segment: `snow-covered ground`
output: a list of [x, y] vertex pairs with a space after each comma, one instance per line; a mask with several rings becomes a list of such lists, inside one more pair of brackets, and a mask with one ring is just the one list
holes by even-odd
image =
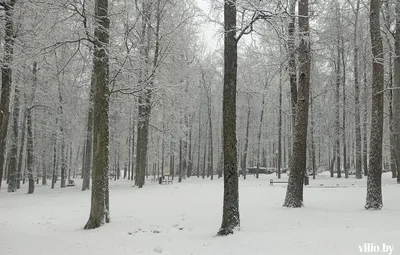
[[387, 172], [383, 180], [383, 191], [384, 207], [382, 211], [367, 211], [363, 209], [366, 192], [366, 180], [328, 178], [322, 175], [315, 180], [310, 179], [310, 186], [305, 188], [305, 207], [300, 209], [290, 209], [282, 207], [287, 184], [277, 184], [270, 186], [269, 180], [276, 177], [262, 175], [259, 180], [251, 176], [246, 180], [240, 180], [240, 201], [241, 231], [228, 237], [215, 237], [221, 222], [222, 210], [222, 180], [204, 180], [193, 177], [181, 183], [175, 182], [171, 185], [159, 185], [155, 183], [149, 183], [142, 189], [133, 188], [131, 182], [125, 180], [111, 181], [110, 197], [111, 223], [96, 230], [87, 231], [82, 229], [89, 215], [90, 199], [90, 192], [80, 192], [80, 179], [76, 187], [52, 190], [47, 187], [37, 186], [34, 195], [26, 195], [26, 186], [16, 193], [8, 195], [5, 182], [0, 194], [0, 254], [9, 255], [35, 254], [46, 255], [81, 255], [97, 254], [118, 255], [122, 254], [139, 255], [143, 254], [196, 255], [250, 255], [254, 254], [289, 255], [330, 254], [335, 255], [360, 254], [359, 246], [369, 243], [381, 246], [385, 244], [395, 246], [392, 254], [400, 254], [400, 188]]

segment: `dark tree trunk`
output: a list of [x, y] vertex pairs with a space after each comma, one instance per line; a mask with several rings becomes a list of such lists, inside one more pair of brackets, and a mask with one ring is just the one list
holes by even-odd
[[199, 179], [200, 175], [200, 163], [201, 147], [201, 114], [200, 109], [201, 109], [199, 106], [198, 119], [198, 147], [197, 164], [197, 176]]
[[93, 108], [92, 104], [93, 102], [93, 96], [95, 92], [94, 83], [94, 77], [92, 77], [91, 88], [91, 93], [89, 103], [89, 109], [87, 122], [86, 145], [84, 151], [84, 158], [83, 171], [82, 169], [83, 176], [82, 191], [84, 191], [90, 189], [90, 172], [92, 164], [92, 156], [93, 134]]
[[257, 147], [257, 158], [256, 173], [256, 177], [258, 180], [259, 176], [260, 158], [260, 150], [261, 142], [262, 128], [264, 116], [265, 99], [265, 95], [262, 95], [262, 99], [260, 120], [258, 132]]
[[246, 128], [246, 132], [244, 149], [242, 163], [242, 171], [244, 179], [246, 179], [247, 169], [247, 160], [248, 150], [249, 138], [250, 120], [251, 109], [250, 102], [250, 98], [248, 101], [247, 121]]
[[237, 170], [237, 151], [236, 128], [236, 95], [237, 73], [237, 50], [236, 27], [236, 0], [225, 0], [224, 5], [224, 29], [225, 33], [224, 38], [224, 77], [223, 100], [223, 132], [224, 170], [224, 186], [223, 209], [222, 223], [217, 235], [227, 235], [232, 234], [234, 230], [240, 226], [239, 207], [239, 192]]
[[367, 64], [365, 60], [364, 61], [364, 76], [363, 81], [364, 85], [363, 89], [364, 97], [364, 106], [363, 125], [364, 132], [363, 139], [363, 160], [364, 176], [368, 176], [368, 150], [367, 152], [368, 144], [367, 136], [368, 130], [367, 131], [368, 112], [368, 106], [367, 108], [368, 103], [368, 99], [367, 86], [368, 86], [367, 79]]
[[[396, 57], [394, 60], [394, 72], [395, 78], [394, 76], [393, 107], [393, 124], [392, 122], [393, 130], [393, 141], [395, 152], [395, 160], [397, 168], [397, 183], [400, 184], [400, 58]], [[395, 52], [396, 56], [400, 56], [400, 0], [396, 0], [396, 23], [395, 46]]]
[[34, 148], [33, 133], [32, 114], [36, 85], [37, 87], [37, 64], [38, 63], [34, 62], [33, 67], [33, 92], [31, 98], [31, 102], [30, 107], [26, 109], [27, 132], [27, 162], [26, 166], [28, 174], [28, 179], [29, 185], [28, 190], [28, 194], [33, 194], [35, 186], [34, 182], [33, 169], [34, 164], [33, 152]]
[[360, 98], [359, 75], [359, 69], [358, 54], [359, 50], [358, 41], [358, 20], [360, 5], [360, 0], [357, 0], [357, 3], [355, 11], [354, 35], [353, 39], [354, 49], [354, 75], [355, 97], [355, 121], [356, 143], [356, 178], [361, 180], [362, 176], [362, 159], [361, 136], [361, 124], [360, 115], [361, 117], [360, 108], [361, 106], [359, 96]]
[[[278, 145], [277, 164], [277, 174], [279, 180], [281, 177], [281, 173], [282, 153], [282, 85], [283, 87], [282, 75], [283, 67], [281, 63], [279, 70], [279, 103], [278, 122]], [[281, 44], [280, 47], [280, 52], [282, 52], [281, 48]]]
[[182, 176], [183, 164], [182, 160], [183, 162], [183, 154], [182, 150], [183, 145], [182, 138], [180, 139], [179, 148], [179, 173], [178, 182], [181, 182], [182, 180]]
[[367, 195], [365, 208], [368, 210], [372, 210], [381, 209], [383, 204], [382, 201], [382, 190], [381, 186], [382, 170], [382, 151], [383, 129], [383, 101], [384, 77], [383, 52], [383, 47], [380, 23], [380, 18], [381, 0], [371, 0], [370, 5], [370, 29], [373, 58], [373, 67], [372, 102], [371, 133], [369, 167], [367, 185]]
[[342, 36], [341, 40], [342, 46], [341, 52], [342, 58], [342, 63], [343, 69], [342, 67], [343, 72], [342, 81], [343, 101], [343, 106], [342, 113], [343, 121], [342, 126], [343, 124], [342, 130], [343, 150], [343, 165], [345, 176], [345, 178], [348, 178], [348, 172], [347, 157], [347, 153], [346, 132], [346, 70], [345, 59], [344, 40]]
[[306, 167], [307, 147], [308, 116], [309, 104], [310, 68], [311, 70], [309, 35], [309, 21], [308, 0], [301, 0], [298, 2], [299, 18], [299, 30], [300, 34], [299, 57], [299, 63], [302, 63], [299, 67], [299, 83], [298, 96], [295, 126], [295, 132], [293, 148], [293, 155], [290, 168], [289, 181], [284, 206], [287, 207], [303, 207], [303, 181]]
[[289, 72], [290, 86], [292, 113], [292, 118], [291, 122], [292, 128], [292, 139], [294, 139], [294, 132], [296, 116], [297, 93], [297, 78], [296, 55], [295, 35], [296, 27], [295, 28], [296, 21], [296, 12], [295, 14], [296, 6], [296, 0], [290, 0], [290, 4], [289, 9], [291, 17], [289, 20], [288, 31], [288, 39], [289, 61], [288, 67]]
[[95, 75], [95, 81], [94, 106], [93, 110], [94, 116], [93, 137], [93, 159], [92, 182], [91, 209], [89, 219], [84, 228], [89, 229], [97, 228], [110, 221], [109, 210], [109, 186], [108, 179], [109, 157], [109, 121], [108, 117], [109, 107], [109, 91], [108, 87], [109, 79], [109, 60], [107, 50], [109, 42], [109, 36], [108, 31], [110, 23], [108, 13], [108, 0], [95, 0], [95, 28], [94, 35], [96, 39], [94, 45], [94, 66], [92, 75]]
[[34, 183], [33, 168], [33, 137], [32, 112], [32, 108], [28, 108], [30, 109], [27, 109], [27, 137], [27, 167], [28, 177], [29, 183], [28, 194], [33, 194], [35, 185]]
[[[21, 141], [19, 149], [18, 164], [18, 174], [17, 187], [19, 190], [22, 177], [22, 169], [23, 157], [25, 145], [25, 140], [26, 126], [26, 122], [27, 112], [26, 114], [27, 109], [26, 108], [23, 114], [24, 117], [23, 117], [21, 133]], [[25, 107], [27, 108], [28, 107], [27, 103], [25, 103]], [[25, 96], [25, 100], [26, 102], [26, 98]]]
[[[340, 67], [341, 69], [340, 52], [340, 38], [339, 40], [338, 38], [337, 53], [336, 74], [336, 88], [335, 92], [336, 104], [336, 124], [335, 122], [336, 130], [336, 166], [337, 178], [341, 178], [341, 168], [340, 147], [340, 78], [341, 74]], [[338, 37], [339, 38], [339, 34]]]
[[13, 192], [17, 191], [17, 182], [19, 182], [20, 176], [18, 176], [18, 147], [19, 125], [20, 103], [19, 101], [20, 97], [20, 92], [18, 86], [16, 86], [14, 96], [14, 100], [12, 116], [13, 123], [12, 124], [12, 135], [11, 144], [10, 167], [10, 174], [8, 186], [8, 192]]
[[[1, 95], [0, 104], [0, 112], [3, 114], [0, 114], [0, 181], [3, 176], [5, 159], [6, 153], [6, 142], [8, 130], [10, 100], [12, 84], [12, 68], [14, 48], [14, 23], [13, 19], [14, 13], [14, 7], [16, 0], [11, 0], [6, 4], [4, 4], [5, 17], [4, 50], [3, 61], [1, 69], [2, 77]], [[1, 180], [0, 182], [0, 189], [1, 187]]]

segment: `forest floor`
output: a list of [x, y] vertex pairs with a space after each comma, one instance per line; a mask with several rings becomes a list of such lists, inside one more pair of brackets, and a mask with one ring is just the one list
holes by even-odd
[[[87, 231], [82, 229], [88, 218], [90, 206], [90, 191], [80, 192], [80, 179], [75, 187], [51, 190], [49, 187], [37, 186], [34, 195], [26, 195], [26, 184], [17, 193], [7, 194], [5, 182], [0, 193], [0, 254], [9, 255], [37, 254], [46, 255], [87, 255], [91, 254], [106, 255], [158, 255], [250, 255], [254, 254], [289, 255], [330, 254], [335, 255], [360, 254], [360, 248], [365, 247], [388, 245], [395, 246], [392, 254], [400, 254], [400, 185], [395, 185], [395, 180], [390, 178], [390, 173], [385, 173], [383, 179], [383, 190], [384, 208], [380, 211], [364, 211], [366, 191], [366, 177], [362, 180], [330, 178], [323, 175], [317, 176], [316, 180], [310, 179], [310, 184], [304, 191], [305, 207], [300, 209], [290, 209], [282, 207], [287, 184], [276, 184], [270, 186], [269, 180], [277, 177], [270, 175], [261, 175], [259, 180], [250, 175], [247, 180], [240, 180], [240, 204], [241, 230], [233, 235], [226, 237], [215, 236], [221, 224], [223, 184], [222, 180], [204, 180], [193, 177], [180, 183], [175, 182], [169, 185], [160, 185], [150, 182], [142, 189], [132, 188], [132, 183], [126, 180], [110, 181], [110, 192], [111, 223], [96, 230]], [[380, 252], [379, 254], [391, 254], [388, 252]]]

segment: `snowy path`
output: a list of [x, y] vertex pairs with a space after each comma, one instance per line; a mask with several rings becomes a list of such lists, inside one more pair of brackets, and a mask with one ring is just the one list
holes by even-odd
[[[366, 190], [366, 179], [361, 180], [320, 177], [316, 180], [310, 179], [311, 186], [305, 189], [305, 209], [289, 209], [281, 207], [286, 191], [286, 184], [269, 185], [270, 176], [262, 176], [258, 180], [250, 177], [245, 181], [240, 180], [240, 195], [241, 231], [229, 237], [214, 237], [221, 223], [222, 203], [222, 180], [205, 180], [194, 178], [170, 185], [157, 185], [151, 182], [143, 189], [132, 188], [130, 182], [123, 180], [111, 183], [111, 223], [97, 230], [89, 231], [81, 230], [89, 215], [90, 192], [80, 192], [80, 183], [72, 188], [51, 190], [47, 187], [37, 187], [35, 195], [25, 195], [25, 187], [15, 195], [6, 193], [4, 182], [0, 195], [0, 254], [11, 255], [34, 254], [46, 255], [55, 254], [86, 255], [90, 254], [103, 255], [135, 254], [204, 255], [236, 255], [269, 254], [273, 255], [310, 254], [360, 254], [358, 246], [367, 243], [395, 245], [393, 254], [400, 254], [400, 186], [385, 173], [383, 190], [384, 200], [384, 210], [372, 212], [363, 210]], [[338, 184], [349, 188], [323, 188], [320, 184], [333, 187]]]

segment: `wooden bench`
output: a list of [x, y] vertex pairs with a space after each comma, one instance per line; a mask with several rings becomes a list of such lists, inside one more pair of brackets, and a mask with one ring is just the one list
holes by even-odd
[[173, 182], [173, 181], [170, 175], [165, 175], [160, 177], [159, 178], [159, 184], [172, 184]]
[[275, 181], [272, 179], [270, 179], [270, 186], [273, 186], [274, 183], [288, 183], [288, 181], [279, 180], [275, 180]]

